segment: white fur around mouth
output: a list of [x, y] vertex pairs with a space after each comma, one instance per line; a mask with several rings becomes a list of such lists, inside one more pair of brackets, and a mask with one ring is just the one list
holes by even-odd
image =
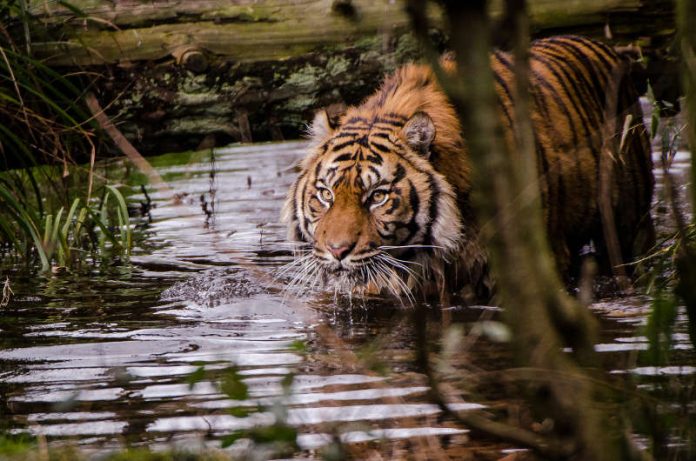
[[413, 302], [413, 296], [406, 280], [413, 277], [418, 284], [418, 275], [410, 265], [421, 265], [415, 262], [401, 260], [385, 252], [381, 252], [372, 257], [360, 259], [358, 263], [350, 261], [331, 261], [312, 252], [298, 258], [289, 264], [281, 271], [281, 275], [288, 273], [291, 278], [285, 289], [290, 290], [300, 288], [312, 290], [320, 288], [328, 288], [340, 293], [352, 294], [360, 293], [369, 288], [370, 293], [388, 292], [398, 297], [404, 296]]

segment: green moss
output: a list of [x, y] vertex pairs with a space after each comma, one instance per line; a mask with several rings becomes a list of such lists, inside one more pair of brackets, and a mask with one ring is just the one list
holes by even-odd
[[164, 128], [165, 131], [170, 134], [193, 134], [217, 132], [223, 132], [230, 133], [232, 129], [230, 120], [228, 116], [205, 116], [180, 118], [169, 120]]
[[207, 84], [207, 76], [204, 74], [198, 75], [188, 74], [179, 79], [178, 89], [186, 93], [199, 93], [209, 91], [209, 88]]
[[274, 13], [274, 9], [272, 8], [257, 7], [251, 6], [225, 6], [205, 13], [201, 15], [201, 19], [207, 20], [214, 19], [222, 19], [230, 21], [245, 22], [274, 22], [280, 20]]
[[332, 56], [328, 61], [326, 65], [326, 71], [330, 75], [334, 77], [347, 71], [350, 67], [350, 61], [342, 56]]
[[184, 92], [179, 92], [176, 97], [175, 104], [181, 106], [201, 106], [215, 104], [221, 101], [220, 100], [222, 95], [215, 92], [208, 87], [207, 92], [190, 93]]
[[355, 47], [367, 50], [380, 50], [383, 45], [383, 35], [379, 34], [373, 35], [364, 36], [358, 39], [354, 44]]
[[284, 104], [284, 108], [290, 111], [294, 111], [301, 112], [311, 109], [317, 105], [316, 98], [310, 95], [299, 95], [290, 99]]
[[412, 34], [408, 33], [399, 37], [395, 51], [395, 57], [397, 61], [401, 63], [416, 59], [421, 56], [420, 46], [415, 38]]
[[313, 90], [316, 88], [318, 80], [324, 75], [323, 71], [317, 67], [308, 64], [299, 70], [291, 74], [287, 77], [285, 85], [290, 85], [295, 87], [300, 90]]

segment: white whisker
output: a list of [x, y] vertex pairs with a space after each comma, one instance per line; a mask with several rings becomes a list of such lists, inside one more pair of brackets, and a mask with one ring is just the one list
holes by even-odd
[[377, 247], [379, 249], [387, 250], [388, 249], [393, 249], [414, 248], [432, 248], [444, 250], [445, 248], [441, 246], [433, 245], [416, 244], [413, 244], [409, 245], [385, 245]]
[[409, 275], [417, 279], [417, 274], [411, 269], [395, 258], [394, 258], [387, 254], [381, 254], [377, 256], [378, 260], [382, 261], [392, 266], [402, 270]]

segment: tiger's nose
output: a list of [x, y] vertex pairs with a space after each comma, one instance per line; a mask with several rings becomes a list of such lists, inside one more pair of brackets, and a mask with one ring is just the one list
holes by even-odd
[[348, 244], [341, 242], [343, 243], [329, 243], [327, 246], [329, 251], [337, 260], [341, 260], [345, 258], [350, 252], [354, 248], [355, 244]]

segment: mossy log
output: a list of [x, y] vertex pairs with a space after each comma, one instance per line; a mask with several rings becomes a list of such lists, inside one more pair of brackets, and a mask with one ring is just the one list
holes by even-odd
[[[410, 34], [403, 2], [388, 0], [202, 0], [189, 2], [169, 0], [73, 0], [66, 2], [29, 1], [29, 11], [34, 18], [31, 47], [33, 53], [50, 65], [85, 69], [106, 76], [97, 83], [100, 99], [125, 134], [144, 152], [151, 153], [221, 144], [226, 142], [297, 138], [317, 107], [355, 103], [374, 90], [382, 75], [404, 62], [419, 58], [418, 48]], [[674, 33], [672, 1], [663, 0], [529, 0], [535, 34], [574, 33], [613, 38], [618, 45], [639, 42], [651, 52], [663, 52]], [[429, 13], [434, 28], [430, 35], [444, 49], [447, 41], [441, 31], [441, 13], [434, 7]], [[492, 2], [492, 16], [499, 16], [501, 1]]]

